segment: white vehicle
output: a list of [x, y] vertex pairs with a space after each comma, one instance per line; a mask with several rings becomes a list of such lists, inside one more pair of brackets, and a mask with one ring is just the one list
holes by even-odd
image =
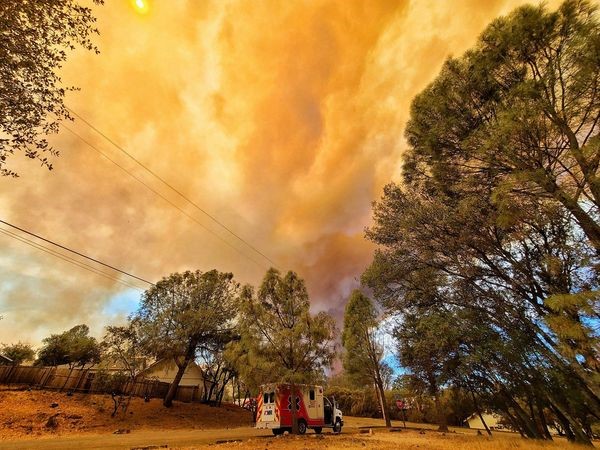
[[[343, 425], [343, 416], [334, 398], [330, 399], [324, 396], [322, 387], [313, 385], [295, 385], [295, 398], [298, 422], [298, 430], [300, 434], [304, 434], [308, 428], [312, 428], [316, 433], [321, 433], [323, 428], [332, 428], [335, 433], [340, 433]], [[285, 431], [292, 431], [292, 401], [290, 384], [267, 384], [262, 386], [257, 405], [256, 428], [263, 429], [271, 429], [275, 435], [281, 434]]]

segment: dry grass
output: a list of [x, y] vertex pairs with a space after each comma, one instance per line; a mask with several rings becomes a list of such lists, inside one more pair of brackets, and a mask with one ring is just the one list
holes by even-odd
[[[112, 419], [113, 401], [109, 395], [98, 395], [76, 394], [68, 396], [63, 392], [33, 390], [29, 391], [5, 390], [0, 390], [0, 440], [30, 436], [61, 435], [91, 432], [98, 433], [112, 433], [118, 429], [136, 430], [177, 429], [202, 429], [225, 428], [244, 426], [250, 427], [252, 423], [252, 413], [230, 404], [216, 409], [207, 405], [175, 402], [172, 408], [163, 408], [161, 399], [152, 399], [149, 403], [140, 398], [133, 398], [126, 413]], [[56, 427], [47, 426], [48, 420], [55, 416]], [[58, 403], [57, 407], [52, 407], [52, 403]]]
[[264, 449], [269, 450], [289, 450], [293, 449], [310, 450], [327, 449], [331, 450], [344, 449], [371, 449], [390, 450], [405, 449], [450, 450], [474, 450], [557, 449], [583, 450], [589, 447], [571, 444], [562, 439], [558, 439], [553, 442], [537, 442], [524, 439], [517, 435], [506, 433], [498, 433], [491, 438], [472, 434], [454, 433], [445, 434], [431, 431], [427, 431], [423, 434], [417, 431], [405, 431], [391, 433], [385, 430], [375, 430], [372, 435], [359, 434], [355, 435], [324, 435], [320, 437], [309, 434], [303, 437], [287, 436], [279, 438], [255, 439], [239, 442], [232, 442], [194, 447], [198, 449], [210, 449], [214, 450], [232, 448], [242, 450]]
[[[235, 406], [216, 408], [198, 404], [175, 403], [173, 408], [164, 408], [160, 400], [155, 399], [147, 403], [138, 398], [132, 400], [128, 413], [111, 419], [112, 399], [104, 395], [78, 395], [68, 396], [64, 393], [47, 391], [27, 391], [3, 390], [0, 386], [0, 447], [25, 448], [30, 445], [36, 447], [57, 448], [57, 441], [65, 444], [62, 448], [85, 448], [97, 446], [116, 448], [130, 448], [144, 445], [170, 442], [173, 447], [195, 445], [189, 448], [218, 450], [232, 448], [243, 450], [340, 449], [380, 449], [384, 450], [411, 449], [451, 450], [576, 449], [588, 448], [570, 444], [561, 438], [551, 442], [528, 441], [513, 433], [495, 433], [491, 439], [468, 429], [456, 428], [447, 433], [439, 433], [433, 430], [434, 425], [406, 424], [410, 427], [420, 427], [421, 431], [413, 429], [391, 432], [379, 427], [384, 423], [379, 419], [345, 417], [346, 426], [342, 435], [334, 435], [328, 432], [320, 437], [311, 432], [304, 436], [266, 437], [264, 431], [252, 429], [251, 414]], [[224, 436], [229, 436], [233, 439], [246, 439], [239, 442], [213, 444]], [[45, 425], [53, 415], [56, 419], [56, 429]], [[118, 429], [130, 430], [131, 434], [121, 435], [111, 434]], [[371, 434], [360, 434], [361, 427], [373, 427]], [[51, 408], [53, 402], [59, 403], [57, 407]], [[394, 426], [403, 425], [395, 421]]]

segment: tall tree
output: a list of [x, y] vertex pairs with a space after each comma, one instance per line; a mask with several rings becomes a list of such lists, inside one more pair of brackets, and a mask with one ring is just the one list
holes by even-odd
[[372, 301], [359, 290], [354, 290], [351, 295], [345, 308], [344, 325], [342, 336], [342, 344], [344, 348], [343, 364], [345, 372], [361, 385], [370, 384], [374, 386], [386, 426], [391, 428], [391, 421], [385, 395], [384, 384], [382, 374], [384, 370], [383, 349], [377, 340], [378, 322], [378, 316]]
[[32, 360], [35, 358], [35, 352], [30, 344], [19, 342], [15, 344], [5, 344], [0, 347], [0, 350], [3, 355], [11, 359], [14, 365], [20, 365], [22, 362]]
[[82, 324], [74, 327], [60, 334], [53, 334], [43, 340], [43, 345], [38, 352], [37, 365], [43, 365], [54, 366], [66, 364], [72, 369], [76, 367], [84, 367], [87, 365], [94, 365], [100, 361], [101, 349], [96, 339], [89, 335], [89, 326]]
[[[67, 59], [67, 52], [79, 47], [98, 52], [91, 39], [99, 31], [93, 26], [96, 20], [90, 7], [82, 6], [78, 0], [0, 0], [0, 175], [18, 176], [7, 167], [7, 158], [16, 152], [23, 152], [27, 158], [35, 159], [49, 169], [53, 167], [47, 153], [58, 156], [58, 151], [52, 148], [45, 136], [57, 132], [60, 121], [71, 117], [64, 103], [65, 92], [71, 88], [62, 85], [59, 70]], [[104, 0], [91, 0], [96, 4], [102, 4]]]
[[220, 406], [222, 402], [226, 386], [237, 376], [237, 372], [232, 361], [227, 358], [225, 353], [225, 349], [228, 344], [232, 342], [237, 341], [239, 338], [236, 331], [231, 333], [223, 334], [221, 339], [215, 340], [208, 346], [201, 348], [199, 355], [203, 375], [210, 383], [210, 387], [204, 391], [204, 401], [213, 402]]
[[127, 374], [129, 381], [133, 382], [136, 376], [144, 367], [145, 363], [145, 359], [140, 341], [139, 330], [133, 322], [126, 326], [107, 326], [106, 331], [101, 344], [103, 351], [103, 361], [123, 367]]
[[127, 410], [134, 392], [133, 387], [137, 376], [141, 370], [145, 368], [146, 360], [140, 341], [139, 330], [135, 323], [130, 323], [126, 326], [107, 326], [101, 345], [103, 352], [101, 364], [103, 369], [115, 365], [119, 370], [98, 374], [96, 380], [104, 390], [110, 392], [114, 405], [112, 416], [116, 416], [119, 408], [124, 415]]
[[[404, 319], [404, 358], [416, 370], [435, 362], [433, 373], [438, 382], [457, 384], [475, 394], [474, 398], [503, 411], [516, 428], [528, 437], [547, 438], [546, 411], [556, 414], [570, 439], [590, 444], [589, 420], [600, 417], [600, 377], [598, 336], [593, 324], [600, 317], [598, 299], [598, 206], [596, 173], [599, 159], [597, 82], [600, 76], [599, 27], [595, 9], [586, 1], [568, 0], [555, 12], [548, 12], [544, 6], [520, 8], [507, 17], [496, 20], [485, 30], [476, 46], [461, 58], [449, 60], [436, 80], [415, 99], [406, 133], [410, 147], [405, 160], [403, 185], [387, 185], [382, 201], [374, 206], [375, 224], [366, 235], [381, 246], [362, 280], [372, 288], [378, 301]], [[461, 325], [458, 333], [438, 333], [444, 320]], [[429, 352], [417, 339], [442, 346], [444, 353]]]
[[600, 226], [597, 221], [600, 204], [600, 180], [598, 176], [600, 161], [600, 89], [600, 27], [596, 7], [586, 0], [566, 0], [557, 11], [547, 11], [545, 4], [521, 7], [508, 16], [497, 19], [484, 31], [475, 47], [460, 58], [449, 60], [436, 80], [414, 100], [406, 135], [411, 147], [406, 156], [404, 171], [409, 180], [429, 179], [445, 184], [448, 192], [458, 185], [475, 187], [480, 183], [493, 184], [493, 195], [500, 206], [511, 209], [521, 199], [553, 200], [563, 206], [577, 222], [596, 251], [600, 253]]
[[[584, 421], [586, 414], [598, 415], [597, 373], [592, 362], [597, 360], [593, 333], [577, 340], [549, 332], [549, 324], [555, 316], [550, 292], [597, 291], [592, 254], [581, 246], [569, 220], [563, 214], [529, 209], [527, 219], [506, 222], [503, 217], [500, 221], [492, 205], [466, 197], [458, 203], [446, 196], [424, 192], [417, 186], [405, 187], [387, 186], [385, 200], [375, 208], [375, 226], [367, 234], [382, 246], [362, 280], [374, 289], [375, 297], [393, 313], [414, 314], [417, 321], [407, 322], [411, 327], [426, 326], [419, 318], [425, 318], [430, 308], [449, 309], [464, 308], [479, 318], [464, 330], [478, 330], [482, 325], [502, 330], [502, 336], [510, 339], [506, 353], [492, 353], [494, 362], [503, 357], [502, 365], [486, 366], [485, 377], [515, 380], [513, 395], [518, 397], [532, 390], [522, 383], [525, 379], [530, 386], [544, 386], [534, 372], [566, 378], [570, 381], [563, 388], [584, 393], [587, 412], [578, 419], [569, 414], [574, 436]], [[538, 388], [535, 395], [545, 402], [551, 402], [565, 411], [573, 406], [566, 399], [573, 396], [569, 394], [557, 396], [557, 390], [545, 390], [541, 395]], [[572, 318], [584, 324], [595, 316], [580, 309]], [[480, 339], [467, 348], [469, 354], [478, 355], [486, 339]], [[510, 407], [522, 416], [518, 403], [511, 400]], [[543, 369], [549, 365], [556, 369], [551, 373]], [[485, 361], [489, 353], [482, 353], [479, 360]], [[518, 364], [513, 363], [513, 356], [519, 356]], [[478, 380], [472, 380], [474, 385], [483, 386]], [[435, 346], [446, 351], [439, 341]], [[521, 372], [510, 369], [521, 366]], [[510, 391], [497, 394], [505, 397]], [[468, 333], [460, 339], [467, 341]], [[417, 352], [424, 357], [430, 357], [425, 353]], [[579, 440], [587, 440], [580, 433]]]
[[231, 273], [223, 273], [214, 270], [204, 273], [200, 271], [176, 273], [164, 278], [145, 292], [138, 310], [132, 317], [132, 321], [139, 329], [141, 342], [147, 353], [159, 359], [173, 359], [179, 370], [170, 386], [163, 403], [167, 408], [171, 406], [181, 379], [190, 362], [196, 358], [199, 350], [204, 347], [208, 347], [216, 341], [222, 340], [224, 335], [230, 335], [236, 310], [234, 301], [238, 294], [239, 285], [235, 282]]
[[[260, 367], [260, 372], [267, 374], [270, 378], [262, 380], [289, 382], [294, 397], [297, 383], [312, 383], [321, 378], [324, 369], [330, 365], [335, 355], [335, 346], [334, 342], [336, 334], [335, 323], [332, 317], [323, 312], [313, 315], [309, 312], [310, 304], [304, 281], [295, 273], [290, 271], [283, 278], [278, 270], [271, 268], [267, 272], [257, 293], [249, 286], [243, 290], [240, 321], [241, 341], [235, 345], [247, 349], [258, 360], [254, 365]], [[298, 422], [296, 403], [292, 401], [292, 433], [298, 433]]]

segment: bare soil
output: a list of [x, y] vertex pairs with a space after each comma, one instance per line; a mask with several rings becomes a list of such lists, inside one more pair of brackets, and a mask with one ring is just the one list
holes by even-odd
[[404, 449], [461, 450], [582, 449], [586, 448], [567, 443], [564, 439], [558, 438], [553, 442], [537, 442], [523, 439], [518, 434], [496, 432], [492, 438], [476, 434], [475, 430], [454, 427], [447, 434], [433, 431], [434, 425], [408, 424], [409, 429], [399, 429], [403, 423], [393, 423], [397, 427], [393, 433], [382, 427], [383, 421], [376, 419], [346, 417], [342, 435], [336, 435], [327, 430], [320, 436], [311, 431], [303, 436], [285, 436], [273, 437], [268, 430], [258, 430], [252, 427], [250, 412], [233, 405], [225, 405], [219, 408], [198, 404], [175, 402], [172, 408], [164, 408], [160, 399], [154, 399], [146, 403], [143, 399], [133, 398], [126, 413], [112, 418], [113, 403], [110, 396], [78, 394], [70, 396], [63, 392], [9, 389], [0, 385], [0, 449], [36, 448], [50, 450], [69, 448], [102, 449], [151, 449], [166, 448], [219, 450], [223, 449], [260, 450], [375, 449], [389, 450]]
[[200, 445], [188, 448], [210, 450], [230, 449], [249, 450], [259, 449], [270, 450], [316, 450], [327, 449], [331, 450], [364, 449], [392, 450], [403, 449], [444, 450], [544, 450], [582, 450], [587, 447], [571, 444], [560, 438], [552, 442], [539, 442], [523, 439], [519, 435], [504, 433], [497, 434], [491, 438], [470, 433], [466, 434], [456, 433], [421, 432], [412, 430], [399, 432], [392, 432], [382, 429], [378, 429], [370, 434], [334, 435], [330, 434], [321, 435], [287, 436], [267, 439], [254, 438], [236, 442], [224, 442], [219, 444]]
[[28, 436], [63, 435], [91, 432], [96, 433], [113, 433], [119, 431], [125, 434], [135, 430], [154, 430], [158, 429], [171, 430], [183, 429], [195, 430], [252, 426], [252, 413], [233, 405], [223, 405], [219, 407], [212, 407], [204, 404], [175, 402], [171, 408], [165, 408], [160, 399], [151, 399], [148, 403], [140, 398], [132, 398], [126, 413], [119, 411], [116, 417], [111, 417], [114, 405], [111, 395], [74, 394], [70, 396], [63, 392], [35, 390], [17, 390], [0, 387], [0, 441]]

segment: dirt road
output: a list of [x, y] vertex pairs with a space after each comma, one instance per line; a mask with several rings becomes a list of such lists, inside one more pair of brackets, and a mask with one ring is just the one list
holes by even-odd
[[[395, 450], [399, 448], [425, 448], [429, 450], [498, 450], [571, 448], [563, 441], [551, 444], [528, 441], [513, 433], [495, 433], [493, 438], [476, 434], [475, 430], [454, 427], [447, 434], [434, 431], [435, 425], [407, 423], [408, 429], [392, 432], [385, 430], [381, 419], [346, 417], [342, 435], [334, 435], [328, 430], [320, 437], [310, 431], [304, 436], [273, 437], [270, 431], [256, 430], [251, 425], [251, 413], [233, 405], [226, 405], [216, 408], [200, 404], [187, 404], [178, 402], [171, 408], [164, 408], [159, 398], [147, 402], [137, 398], [132, 399], [127, 411], [111, 418], [112, 402], [110, 396], [77, 394], [73, 395], [52, 391], [0, 389], [0, 449], [128, 449], [189, 448], [209, 450], [234, 448], [238, 450], [268, 449], [273, 450], [320, 450], [326, 448], [330, 450], [375, 448], [379, 450]], [[395, 421], [394, 427], [401, 428], [403, 424]], [[127, 433], [114, 434], [115, 430], [123, 430]]]
[[[513, 433], [498, 433], [492, 438], [476, 434], [471, 430], [460, 430], [460, 432], [440, 433], [435, 431], [410, 429], [392, 433], [382, 428], [365, 429], [352, 426], [345, 429], [341, 435], [335, 435], [329, 432], [319, 436], [309, 432], [304, 436], [285, 436], [273, 437], [270, 433], [249, 428], [202, 430], [174, 430], [158, 431], [140, 430], [122, 435], [100, 434], [89, 434], [58, 436], [48, 436], [0, 442], [0, 449], [125, 449], [152, 450], [167, 447], [206, 450], [223, 450], [233, 448], [237, 450], [294, 450], [298, 449], [309, 450], [361, 450], [366, 449], [395, 450], [399, 448], [437, 450], [562, 450], [571, 449], [576, 450], [582, 447], [569, 444], [563, 440], [551, 443], [526, 440]], [[364, 423], [365, 419], [359, 419], [355, 422]]]
[[[0, 449], [28, 449], [32, 448], [41, 449], [68, 449], [72, 448], [87, 449], [107, 448], [112, 449], [129, 449], [135, 447], [161, 446], [178, 447], [190, 447], [208, 444], [212, 444], [222, 441], [246, 440], [252, 438], [265, 439], [274, 437], [270, 431], [258, 430], [251, 427], [230, 428], [197, 430], [179, 430], [173, 429], [157, 431], [145, 430], [133, 430], [127, 434], [112, 434], [108, 433], [96, 434], [89, 433], [47, 436], [32, 438], [27, 437], [0, 441]], [[342, 436], [359, 433], [361, 427], [380, 427], [384, 424], [382, 420], [361, 418], [347, 417]], [[327, 437], [334, 438], [333, 434], [327, 430], [322, 433]], [[307, 436], [314, 433], [309, 429]], [[401, 422], [393, 425], [402, 426]]]
[[[192, 447], [207, 444], [213, 444], [225, 441], [234, 441], [251, 439], [264, 439], [266, 443], [274, 436], [267, 430], [259, 430], [249, 427], [239, 427], [241, 428], [201, 430], [164, 430], [160, 431], [134, 430], [127, 434], [87, 434], [56, 436], [45, 436], [32, 439], [28, 438], [24, 439], [0, 441], [0, 449], [29, 449], [33, 448], [46, 450], [55, 449], [68, 449], [72, 448], [87, 449], [128, 449], [136, 447], [164, 446], [173, 447]], [[342, 436], [359, 433], [359, 427], [344, 427]], [[327, 437], [334, 437], [332, 433], [324, 430], [323, 434]], [[314, 433], [309, 430], [307, 436]]]
[[128, 434], [88, 434], [61, 436], [46, 436], [33, 439], [23, 439], [7, 441], [0, 441], [0, 449], [29, 449], [33, 448], [46, 450], [55, 449], [69, 449], [73, 448], [86, 449], [119, 449], [137, 447], [159, 446], [180, 447], [190, 447], [196, 445], [213, 443], [224, 440], [246, 439], [261, 436], [272, 436], [270, 432], [261, 431], [246, 427], [246, 428], [204, 430], [173, 430], [153, 431], [141, 430], [132, 432]]

